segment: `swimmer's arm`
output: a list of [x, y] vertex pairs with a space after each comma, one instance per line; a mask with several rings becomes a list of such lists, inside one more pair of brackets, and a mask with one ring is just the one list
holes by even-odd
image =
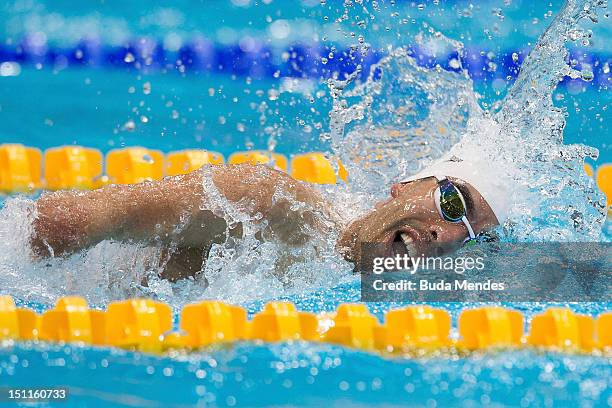
[[214, 165], [213, 176], [214, 183], [221, 194], [231, 202], [237, 203], [239, 207], [256, 218], [261, 218], [268, 226], [263, 232], [267, 234], [271, 234], [277, 239], [291, 245], [300, 245], [310, 239], [310, 235], [315, 231], [324, 232], [332, 225], [339, 224], [339, 216], [333, 211], [333, 207], [310, 185], [296, 180], [285, 173], [274, 170], [266, 166], [229, 166], [220, 167]]
[[202, 193], [202, 188], [197, 186], [197, 182], [191, 175], [168, 178], [155, 182], [142, 183], [133, 185], [112, 185], [90, 191], [61, 191], [43, 195], [36, 203], [36, 208], [31, 245], [36, 254], [43, 256], [68, 254], [94, 245], [106, 239], [146, 241], [163, 240], [171, 234], [180, 223], [192, 214]]
[[[44, 195], [36, 203], [36, 217], [33, 223], [32, 248], [39, 256], [64, 255], [92, 246], [106, 239], [169, 243], [179, 241], [179, 245], [187, 247], [204, 247], [220, 240], [225, 232], [225, 220], [213, 214], [204, 203], [224, 198], [238, 205], [252, 215], [259, 214], [270, 223], [270, 227], [281, 239], [297, 241], [304, 238], [296, 233], [304, 223], [314, 223], [310, 213], [297, 215], [288, 209], [290, 201], [298, 200], [313, 208], [326, 211], [327, 205], [314, 190], [282, 173], [263, 166], [230, 165], [209, 167], [183, 176], [169, 177], [159, 181], [132, 185], [114, 185], [87, 192], [64, 191]], [[212, 176], [213, 184], [204, 182]], [[274, 199], [279, 195], [288, 199]]]

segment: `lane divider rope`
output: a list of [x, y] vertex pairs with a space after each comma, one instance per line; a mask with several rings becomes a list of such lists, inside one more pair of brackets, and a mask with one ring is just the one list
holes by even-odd
[[[39, 149], [18, 144], [0, 144], [0, 194], [23, 193], [30, 193], [40, 189], [52, 190], [73, 189], [96, 189], [108, 184], [131, 184], [160, 179], [166, 176], [185, 174], [198, 169], [204, 165], [216, 165], [225, 163], [225, 158], [220, 153], [199, 149], [191, 149], [171, 152], [166, 154], [158, 150], [137, 146], [112, 150], [104, 156], [99, 150], [80, 146], [64, 146], [47, 149], [44, 153]], [[349, 175], [340, 161], [333, 163], [324, 152], [314, 152], [292, 155], [290, 160], [282, 154], [266, 151], [250, 151], [236, 152], [230, 155], [227, 162], [231, 164], [266, 164], [288, 173], [295, 179], [315, 184], [335, 184], [341, 181], [347, 183]], [[594, 177], [598, 186], [605, 194], [610, 215], [612, 215], [612, 163], [601, 164], [596, 170], [586, 162], [583, 167], [589, 177]]]
[[[225, 163], [225, 159], [221, 153], [198, 149], [192, 149], [170, 152], [165, 155], [161, 151], [137, 146], [113, 150], [107, 153], [104, 164], [104, 155], [97, 149], [75, 146], [64, 146], [47, 149], [43, 154], [40, 149], [19, 144], [0, 144], [0, 193], [30, 192], [42, 188], [49, 190], [74, 189], [94, 189], [110, 183], [129, 184], [171, 176], [188, 173], [208, 164], [216, 165]], [[317, 184], [334, 184], [341, 180], [347, 182], [348, 174], [341, 162], [332, 163], [323, 152], [315, 152], [293, 155], [290, 160], [284, 155], [272, 152], [255, 150], [234, 153], [229, 156], [228, 163], [233, 164], [249, 163], [254, 164], [267, 164], [290, 174], [296, 179]], [[612, 163], [601, 164], [596, 170], [590, 164], [585, 163], [585, 171], [589, 177], [595, 177], [598, 185], [608, 198], [608, 203], [612, 203]]]
[[[158, 150], [135, 146], [113, 150], [104, 155], [96, 149], [77, 146], [65, 146], [47, 149], [43, 154], [39, 149], [18, 144], [0, 144], [0, 193], [30, 192], [40, 189], [54, 190], [69, 189], [92, 189], [101, 187], [107, 184], [130, 184], [160, 179], [164, 177], [189, 173], [207, 164], [216, 165], [225, 163], [225, 158], [220, 153], [196, 149], [177, 151], [165, 154]], [[347, 181], [348, 174], [340, 162], [333, 164], [322, 151], [293, 155], [290, 160], [284, 155], [272, 152], [255, 150], [232, 153], [226, 161], [230, 164], [266, 164], [289, 173], [296, 179], [319, 184], [335, 184], [340, 180]]]
[[457, 326], [458, 338], [451, 337], [451, 317], [447, 311], [425, 305], [407, 307], [388, 311], [381, 324], [365, 304], [341, 304], [334, 313], [313, 313], [298, 311], [292, 302], [270, 302], [249, 320], [245, 308], [216, 301], [204, 301], [184, 306], [180, 313], [178, 329], [173, 329], [173, 314], [169, 305], [149, 299], [136, 298], [110, 303], [105, 311], [90, 309], [84, 298], [73, 296], [59, 298], [54, 308], [38, 314], [28, 308], [17, 308], [11, 296], [0, 296], [0, 340], [57, 342], [116, 347], [150, 353], [163, 353], [174, 350], [192, 351], [215, 345], [243, 341], [269, 342], [304, 341], [329, 343], [383, 354], [418, 355], [441, 351], [463, 354], [479, 350], [517, 349], [526, 347], [570, 353], [583, 353], [612, 356], [612, 312], [607, 311], [596, 317], [576, 314], [567, 308], [551, 307], [532, 318], [529, 332], [524, 332], [524, 316], [519, 311], [495, 306], [490, 306], [464, 310], [460, 313]]

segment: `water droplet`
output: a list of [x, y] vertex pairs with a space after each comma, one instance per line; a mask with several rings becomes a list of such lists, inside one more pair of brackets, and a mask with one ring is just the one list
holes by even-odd
[[585, 81], [589, 81], [593, 80], [594, 76], [593, 72], [588, 68], [586, 68], [582, 70], [581, 74], [581, 78]]
[[129, 132], [134, 131], [136, 126], [134, 121], [133, 120], [129, 120], [123, 125], [122, 129]]
[[147, 116], [143, 115], [140, 117], [140, 121], [143, 123], [148, 123], [149, 120]]
[[18, 62], [4, 62], [0, 64], [0, 76], [4, 77], [11, 76], [18, 76], [21, 72], [21, 68]]
[[518, 53], [514, 52], [513, 54], [512, 52], [512, 58], [513, 62], [517, 63], [519, 61], [519, 57]]
[[450, 61], [449, 59], [449, 66], [454, 69], [459, 69], [461, 66], [460, 62], [458, 59], [454, 58], [453, 57]]
[[129, 63], [131, 63], [135, 61], [135, 58], [133, 54], [129, 52], [125, 55], [124, 60], [124, 62]]
[[571, 29], [568, 33], [568, 37], [571, 41], [575, 41], [579, 39], [581, 37], [581, 33], [579, 30], [575, 29]]
[[272, 89], [268, 90], [268, 98], [270, 101], [274, 101], [278, 99], [280, 92], [276, 89]]
[[151, 92], [151, 83], [149, 82], [145, 82], [143, 85], [143, 92], [145, 95], [149, 95]]

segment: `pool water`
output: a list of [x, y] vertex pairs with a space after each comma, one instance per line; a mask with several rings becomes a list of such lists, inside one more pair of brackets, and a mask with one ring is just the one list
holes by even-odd
[[381, 406], [571, 406], [592, 407], [610, 405], [609, 362], [599, 357], [572, 356], [526, 351], [519, 351], [480, 355], [465, 359], [451, 360], [445, 357], [422, 360], [390, 360], [366, 353], [333, 346], [296, 343], [260, 346], [237, 344], [228, 350], [171, 358], [159, 358], [126, 352], [63, 346], [39, 347], [19, 346], [3, 357], [3, 371], [10, 373], [8, 385], [35, 384], [70, 386], [70, 406], [132, 406], [155, 407], [208, 406], [370, 406], [374, 404]]
[[[230, 78], [226, 75], [210, 73], [185, 77], [175, 73], [138, 75], [130, 71], [70, 69], [57, 73], [25, 67], [19, 76], [2, 78], [3, 91], [0, 98], [3, 142], [23, 143], [43, 149], [68, 144], [76, 144], [96, 148], [104, 152], [121, 147], [139, 145], [169, 151], [191, 148], [206, 148], [226, 155], [249, 148], [267, 149], [270, 135], [276, 135], [275, 151], [288, 155], [308, 151], [330, 151], [329, 143], [319, 137], [320, 132], [328, 128], [331, 103], [326, 84], [310, 79], [293, 79], [277, 80], [273, 78], [247, 79], [243, 77]], [[607, 108], [612, 101], [612, 91], [602, 91], [596, 86], [583, 84], [576, 90], [560, 87], [555, 96], [557, 106], [567, 109], [569, 114], [565, 137], [566, 143], [586, 143], [599, 149], [600, 155], [594, 166], [612, 161], [612, 155], [606, 123], [612, 120], [611, 110]], [[499, 98], [486, 84], [476, 83], [476, 90], [489, 95], [490, 100]], [[269, 89], [281, 89], [278, 99], [270, 100]], [[135, 128], [127, 132], [125, 124], [134, 120]], [[150, 86], [150, 94], [142, 93], [147, 82]]]
[[[476, 352], [468, 357], [443, 355], [419, 358], [389, 357], [322, 343], [291, 342], [269, 344], [237, 343], [188, 354], [172, 354], [162, 357], [114, 349], [82, 346], [21, 343], [0, 347], [0, 368], [4, 385], [23, 385], [68, 386], [70, 390], [70, 406], [123, 406], [127, 407], [236, 406], [372, 406], [528, 406], [533, 407], [564, 406], [596, 407], [609, 405], [612, 399], [609, 357], [530, 350]], [[339, 303], [359, 301], [359, 282], [312, 293], [281, 298], [295, 302], [298, 309], [316, 312], [333, 311]], [[501, 306], [516, 308], [524, 314], [527, 326], [531, 316], [555, 305], [547, 303], [514, 303]], [[610, 302], [561, 305], [571, 307], [575, 312], [596, 315], [611, 308]], [[455, 322], [460, 311], [478, 304], [432, 303], [449, 311]], [[370, 303], [370, 310], [380, 319], [385, 311], [406, 304]], [[252, 315], [262, 309], [263, 301], [244, 304]], [[25, 303], [29, 307], [43, 309], [47, 306]]]
[[[380, 58], [388, 45], [403, 46], [427, 22], [450, 38], [463, 41], [472, 54], [486, 58], [489, 69], [468, 67], [481, 109], [494, 111], [516, 78], [516, 72], [499, 62], [516, 51], [521, 62], [560, 7], [562, 2], [490, 1], [475, 4], [462, 1], [434, 2], [381, 2], [382, 12], [367, 3], [375, 17], [362, 24], [363, 9], [330, 0], [293, 2], [234, 0], [230, 1], [132, 2], [106, 1], [96, 5], [31, 0], [0, 6], [0, 58], [12, 64], [0, 66], [0, 142], [16, 142], [44, 149], [66, 144], [94, 147], [104, 152], [118, 147], [141, 145], [167, 152], [187, 148], [211, 149], [227, 156], [238, 150], [269, 148], [284, 154], [335, 149], [330, 133], [330, 112], [335, 103], [326, 81], [330, 46], [346, 49], [362, 34]], [[239, 343], [194, 353], [159, 356], [98, 347], [9, 342], [0, 346], [0, 382], [2, 386], [69, 386], [71, 395], [68, 406], [180, 407], [185, 406], [469, 406], [569, 406], [592, 407], [612, 406], [611, 358], [530, 350], [502, 351], [460, 357], [447, 355], [418, 358], [388, 357], [331, 345], [305, 342], [270, 344]], [[588, 50], [572, 45], [577, 68], [597, 60], [592, 81], [566, 80], [551, 94], [555, 106], [567, 109], [567, 122], [563, 134], [565, 143], [585, 143], [600, 150], [595, 166], [611, 162], [610, 131], [612, 93], [604, 62], [612, 60], [607, 44], [610, 37], [610, 20], [605, 18], [593, 29], [593, 41]], [[95, 270], [93, 262], [108, 259], [90, 254], [58, 266], [56, 271], [14, 269], [0, 265], [3, 283], [0, 294], [17, 295], [17, 304], [41, 312], [50, 308], [59, 295], [86, 294], [91, 307], [101, 307], [121, 295], [71, 274]], [[360, 301], [359, 280], [347, 272], [340, 277], [330, 272], [325, 285], [270, 291], [265, 280], [247, 294], [228, 291], [223, 299], [246, 307], [252, 317], [270, 300], [293, 301], [299, 310], [315, 312], [332, 311], [341, 303]], [[229, 57], [231, 69], [189, 65], [184, 71], [175, 65], [175, 57], [202, 38], [211, 39], [219, 58]], [[208, 294], [198, 288], [167, 285], [148, 294], [173, 305], [176, 324], [179, 306]], [[269, 47], [279, 69], [251, 71], [231, 62], [234, 55], [253, 57], [260, 44]], [[283, 60], [283, 53], [313, 42], [327, 51], [305, 70]], [[153, 44], [153, 64], [135, 67], [127, 56], [140, 45]], [[593, 316], [610, 310], [612, 302], [556, 304]], [[522, 311], [527, 329], [531, 318], [552, 304], [532, 303], [502, 304]], [[479, 305], [472, 303], [431, 303], [450, 312], [455, 324], [459, 311]], [[386, 311], [406, 304], [368, 303], [371, 312], [381, 320]], [[22, 217], [11, 198], [0, 198], [0, 207], [14, 211], [7, 219]], [[98, 52], [86, 63], [70, 56], [82, 48]], [[312, 263], [310, 267], [325, 275], [327, 264]], [[602, 240], [612, 238], [608, 222]], [[130, 247], [117, 253], [133, 256]], [[109, 245], [106, 257], [118, 248]], [[140, 287], [129, 293], [143, 295]], [[65, 267], [65, 282], [58, 277]], [[15, 247], [3, 242], [2, 250]]]

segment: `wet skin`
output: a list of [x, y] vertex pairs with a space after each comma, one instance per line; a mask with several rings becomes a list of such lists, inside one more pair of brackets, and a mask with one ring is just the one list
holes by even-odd
[[[391, 186], [390, 198], [377, 204], [373, 210], [363, 217], [354, 221], [345, 229], [338, 243], [339, 248], [343, 248], [345, 257], [359, 266], [362, 260], [361, 247], [363, 243], [384, 243], [386, 256], [407, 253], [411, 256], [437, 256], [453, 252], [460, 248], [468, 236], [467, 227], [461, 222], [455, 223], [443, 219], [435, 205], [434, 194], [438, 184], [435, 178], [431, 177], [402, 184], [395, 184]], [[479, 192], [470, 185], [461, 180], [449, 177], [465, 198], [467, 210], [467, 217], [476, 235], [494, 227], [498, 222], [493, 212]], [[402, 233], [407, 235], [410, 242], [407, 246], [400, 237]]]
[[[235, 204], [251, 216], [256, 216], [267, 224], [261, 232], [261, 240], [275, 239], [296, 246], [304, 244], [309, 238], [309, 231], [316, 230], [323, 231], [330, 220], [343, 230], [336, 248], [344, 257], [359, 266], [361, 259], [360, 248], [362, 242], [381, 242], [401, 252], [405, 245], [396, 245], [400, 233], [407, 234], [411, 241], [409, 253], [432, 255], [450, 252], [460, 247], [467, 235], [467, 228], [461, 223], [453, 223], [443, 220], [435, 207], [433, 194], [437, 186], [435, 179], [431, 178], [391, 186], [391, 198], [379, 204], [367, 215], [353, 222], [347, 227], [342, 226], [332, 204], [327, 202], [312, 186], [295, 180], [286, 174], [263, 166], [239, 165], [211, 166], [184, 176], [168, 177], [163, 180], [132, 185], [114, 185], [91, 191], [67, 191], [45, 194], [37, 201], [31, 244], [34, 255], [39, 258], [67, 255], [95, 245], [104, 240], [126, 241], [165, 246], [162, 276], [173, 281], [195, 275], [201, 270], [205, 255], [213, 243], [224, 242], [227, 228], [226, 221], [201, 203], [222, 199]], [[466, 198], [468, 217], [476, 234], [497, 224], [497, 220], [488, 205], [475, 189], [462, 181], [451, 178]], [[239, 225], [228, 233], [239, 237], [243, 232]], [[204, 171], [214, 183], [206, 187]], [[296, 202], [305, 203], [299, 211], [294, 208]]]

